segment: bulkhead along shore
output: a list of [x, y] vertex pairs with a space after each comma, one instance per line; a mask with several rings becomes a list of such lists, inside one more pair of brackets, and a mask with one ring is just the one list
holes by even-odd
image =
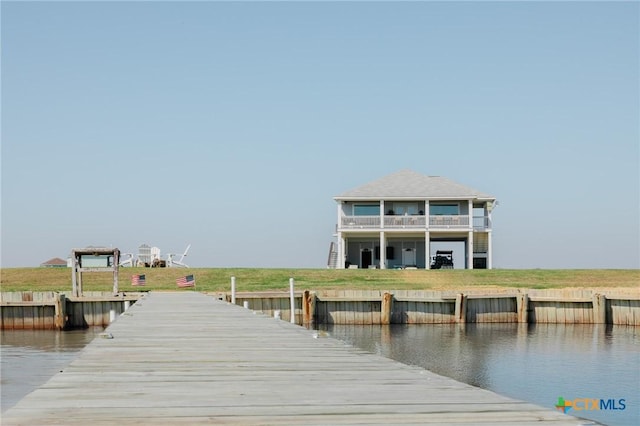
[[491, 322], [640, 325], [640, 290], [637, 270], [567, 270], [364, 270], [211, 269], [203, 268], [176, 269], [122, 268], [114, 274], [92, 271], [71, 277], [69, 269], [24, 268], [2, 270], [2, 329], [61, 329], [108, 325], [147, 292], [195, 291], [272, 316], [277, 314], [299, 324], [403, 324]]

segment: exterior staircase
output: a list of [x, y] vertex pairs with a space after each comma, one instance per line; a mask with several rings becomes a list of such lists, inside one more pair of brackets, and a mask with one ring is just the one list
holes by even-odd
[[335, 242], [331, 242], [329, 252], [327, 264], [327, 268], [332, 269], [336, 269], [337, 267], [338, 257], [337, 246]]

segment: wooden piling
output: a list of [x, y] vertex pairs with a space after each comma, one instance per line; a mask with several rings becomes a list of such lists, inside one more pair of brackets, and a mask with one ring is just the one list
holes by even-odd
[[517, 313], [518, 323], [528, 323], [528, 296], [525, 292], [517, 296]]
[[302, 310], [303, 308], [303, 324], [309, 326], [313, 326], [315, 322], [316, 293], [305, 290], [303, 293]]
[[64, 293], [56, 295], [58, 296], [55, 299], [55, 311], [54, 315], [55, 315], [54, 321], [56, 329], [64, 329], [66, 325], [67, 320], [66, 307], [66, 297]]
[[382, 296], [381, 311], [381, 315], [380, 324], [385, 325], [389, 325], [391, 322], [391, 318], [393, 310], [393, 293], [385, 292]]
[[466, 323], [466, 306], [467, 296], [461, 293], [456, 295], [455, 312], [456, 322], [461, 323]]
[[602, 295], [603, 294], [594, 293], [592, 297], [593, 311], [593, 323], [600, 324], [604, 324], [607, 322], [606, 308], [607, 303], [606, 300], [606, 296]]
[[233, 276], [231, 278], [231, 302], [232, 304], [236, 304], [236, 278], [237, 277]]

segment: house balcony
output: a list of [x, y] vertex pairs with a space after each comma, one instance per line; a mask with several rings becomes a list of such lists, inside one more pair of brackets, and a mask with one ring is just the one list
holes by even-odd
[[[367, 230], [371, 231], [409, 229], [416, 230], [470, 230], [470, 216], [466, 215], [434, 215], [430, 216], [422, 215], [406, 215], [402, 216], [394, 215], [386, 215], [382, 217], [377, 216], [342, 216], [339, 228], [343, 230]], [[491, 225], [489, 217], [485, 216], [473, 216], [472, 221], [473, 231], [485, 231], [490, 229]]]

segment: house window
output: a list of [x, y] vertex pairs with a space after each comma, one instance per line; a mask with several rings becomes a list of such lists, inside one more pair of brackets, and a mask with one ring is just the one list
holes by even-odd
[[430, 212], [430, 215], [459, 215], [459, 205], [455, 204], [430, 204], [429, 208]]
[[415, 215], [419, 214], [419, 210], [418, 205], [417, 203], [394, 203], [395, 213], [397, 215]]
[[377, 205], [371, 205], [357, 204], [353, 206], [353, 216], [376, 216], [380, 215], [380, 208], [379, 204]]

